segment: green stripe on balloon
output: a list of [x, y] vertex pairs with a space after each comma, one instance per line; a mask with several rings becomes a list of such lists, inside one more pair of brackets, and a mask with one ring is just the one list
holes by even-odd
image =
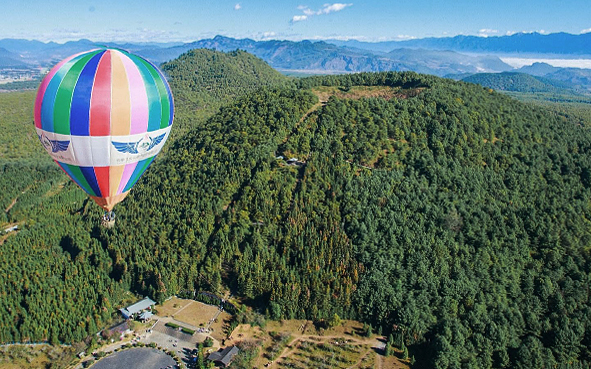
[[54, 107], [55, 99], [63, 78], [74, 64], [79, 60], [84, 57], [85, 53], [72, 59], [63, 65], [55, 74], [50, 81], [43, 97], [41, 108], [42, 129], [50, 132], [54, 132]]
[[101, 51], [96, 51], [85, 56], [79, 60], [71, 67], [62, 80], [54, 102], [54, 133], [70, 135], [70, 110], [72, 102], [72, 98], [77, 81], [84, 67], [92, 57]]

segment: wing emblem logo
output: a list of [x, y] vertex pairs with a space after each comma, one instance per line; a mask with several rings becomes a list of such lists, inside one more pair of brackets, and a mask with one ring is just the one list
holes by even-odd
[[162, 142], [166, 134], [165, 133], [153, 138], [148, 135], [146, 135], [136, 142], [112, 142], [113, 145], [120, 153], [139, 154], [144, 153], [149, 151]]

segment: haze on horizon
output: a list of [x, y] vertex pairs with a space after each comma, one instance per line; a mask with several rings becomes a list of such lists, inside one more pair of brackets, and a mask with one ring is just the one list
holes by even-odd
[[266, 0], [211, 0], [195, 1], [171, 0], [166, 2], [153, 0], [120, 2], [112, 0], [75, 2], [70, 0], [43, 1], [32, 0], [25, 2], [9, 2], [3, 5], [0, 15], [0, 38], [19, 38], [63, 42], [85, 38], [95, 41], [129, 42], [186, 42], [221, 35], [238, 38], [299, 40], [308, 39], [354, 39], [365, 41], [401, 40], [416, 38], [453, 36], [458, 35], [499, 36], [522, 32], [534, 32], [546, 33], [565, 32], [575, 34], [591, 32], [591, 12], [585, 0], [574, 0], [566, 3], [553, 0], [543, 0], [532, 2], [506, 0], [478, 2], [467, 0], [433, 2], [429, 0], [403, 1], [398, 2], [371, 0], [331, 3], [315, 0], [278, 2]]

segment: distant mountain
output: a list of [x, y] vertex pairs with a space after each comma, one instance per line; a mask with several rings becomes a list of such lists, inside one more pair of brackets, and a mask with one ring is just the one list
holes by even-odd
[[565, 33], [542, 34], [534, 32], [535, 33], [517, 33], [510, 36], [481, 37], [475, 36], [465, 36], [461, 35], [453, 37], [429, 38], [401, 41], [392, 41], [372, 43], [368, 42], [330, 40], [331, 43], [340, 46], [348, 46], [378, 52], [382, 52], [396, 48], [420, 48], [436, 50], [449, 50], [461, 52], [496, 53], [525, 53], [548, 54], [591, 55], [591, 33], [576, 35]]
[[500, 72], [514, 69], [507, 64], [501, 61], [498, 57], [492, 56], [470, 56], [451, 51], [445, 51], [418, 49], [405, 49], [396, 49], [384, 55], [385, 56], [402, 64], [411, 65], [415, 65], [414, 71], [419, 72], [435, 74], [441, 76], [451, 74], [475, 73], [485, 71], [496, 71]]
[[0, 47], [0, 68], [22, 68], [28, 66], [21, 60], [20, 60], [19, 56], [9, 51], [4, 48]]
[[547, 78], [538, 77], [523, 73], [506, 72], [504, 73], [485, 73], [475, 74], [462, 79], [461, 81], [473, 83], [497, 90], [517, 92], [536, 93], [540, 92], [561, 93], [567, 93], [571, 94], [575, 92], [575, 86], [564, 82], [552, 80]]
[[[96, 42], [85, 39], [67, 42], [63, 44], [52, 42], [45, 43], [34, 40], [12, 39], [0, 39], [0, 48], [6, 49], [13, 55], [10, 57], [16, 61], [20, 61], [20, 65], [27, 66], [42, 66], [46, 67], [51, 66], [57, 61], [61, 60], [68, 56], [94, 48], [101, 47], [117, 47], [134, 52], [145, 49], [154, 49], [160, 47], [170, 47], [179, 45], [181, 43], [129, 43], [121, 44], [110, 42]], [[5, 67], [1, 63], [0, 68]]]
[[182, 53], [192, 49], [204, 48], [222, 51], [230, 51], [238, 49], [247, 51], [264, 60], [276, 69], [285, 70], [327, 71], [350, 72], [387, 71], [414, 71], [438, 75], [444, 75], [450, 73], [457, 73], [491, 71], [499, 72], [513, 69], [496, 57], [465, 56], [454, 52], [404, 49], [398, 49], [386, 54], [376, 54], [364, 50], [347, 47], [339, 47], [330, 43], [305, 41], [298, 42], [288, 41], [256, 41], [249, 39], [236, 39], [220, 36], [211, 39], [202, 40], [170, 48], [162, 48], [138, 51], [141, 55], [155, 62], [162, 62], [175, 58]]
[[560, 67], [555, 67], [549, 64], [540, 62], [536, 62], [529, 66], [525, 66], [520, 68], [515, 71], [525, 73], [536, 76], [544, 76], [551, 73], [555, 72], [561, 69]]
[[[183, 44], [173, 43], [102, 43], [83, 39], [62, 44], [26, 40], [6, 39], [0, 40], [0, 46], [14, 54], [13, 58], [29, 65], [47, 67], [72, 54], [101, 46], [119, 47], [143, 56], [157, 64], [172, 60], [192, 49], [209, 49], [224, 51], [244, 50], [262, 59], [274, 68], [283, 71], [301, 71], [315, 73], [338, 73], [384, 71], [414, 71], [442, 76], [449, 75], [461, 75], [467, 73], [504, 72], [514, 69], [492, 54], [526, 53], [530, 55], [537, 53], [563, 54], [580, 57], [591, 53], [591, 34], [575, 35], [563, 33], [544, 35], [536, 33], [526, 34], [521, 33], [510, 36], [493, 37], [459, 36], [448, 38], [430, 38], [397, 42], [372, 43], [353, 41], [314, 42], [305, 40], [300, 42], [275, 40], [257, 41], [250, 39], [237, 39], [221, 36]], [[541, 76], [557, 71], [546, 65], [537, 65], [521, 71]], [[581, 79], [581, 83], [586, 83], [586, 76], [572, 77]]]
[[356, 51], [338, 47], [324, 42], [317, 42], [303, 41], [299, 42], [287, 41], [256, 41], [249, 39], [236, 39], [220, 36], [214, 38], [202, 40], [167, 49], [144, 50], [140, 52], [141, 55], [155, 62], [162, 62], [172, 59], [189, 50], [202, 48], [223, 51], [244, 50], [255, 55], [269, 63], [272, 67], [280, 69], [303, 70], [336, 70], [344, 72], [384, 70], [410, 70], [409, 66], [401, 66], [387, 58], [380, 57], [364, 51]]
[[567, 68], [561, 68], [554, 72], [545, 75], [546, 78], [548, 78], [568, 83], [577, 87], [584, 90], [591, 91], [591, 69]]

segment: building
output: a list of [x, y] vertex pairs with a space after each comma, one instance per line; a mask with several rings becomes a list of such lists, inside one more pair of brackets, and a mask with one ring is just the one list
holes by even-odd
[[127, 321], [118, 324], [114, 326], [104, 330], [101, 332], [104, 339], [112, 338], [111, 339], [117, 338], [121, 339], [126, 335], [132, 333], [132, 330], [129, 329], [129, 325]]
[[141, 313], [139, 317], [139, 320], [143, 322], [149, 321], [153, 315], [154, 314], [150, 311], [145, 311]]
[[7, 233], [18, 230], [18, 225], [15, 225], [11, 227], [5, 229], [4, 232]]
[[144, 298], [144, 299], [136, 303], [125, 308], [119, 309], [125, 319], [129, 319], [134, 317], [138, 313], [144, 312], [144, 310], [151, 310], [151, 307], [157, 303], [149, 298]]
[[210, 354], [207, 359], [214, 362], [216, 366], [227, 367], [231, 362], [234, 357], [238, 354], [239, 350], [236, 346], [231, 346], [219, 351]]

